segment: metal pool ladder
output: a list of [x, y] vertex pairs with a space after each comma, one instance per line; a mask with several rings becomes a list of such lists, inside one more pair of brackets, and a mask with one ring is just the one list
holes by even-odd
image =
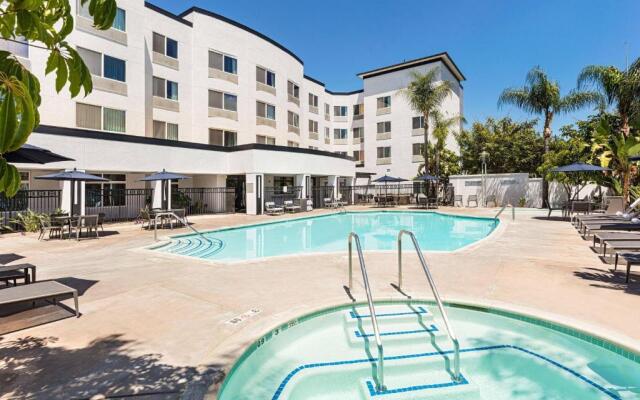
[[367, 273], [359, 237], [355, 232], [351, 232], [348, 237], [349, 267], [349, 278], [348, 287], [350, 292], [353, 286], [352, 249], [352, 242], [354, 238], [358, 255], [360, 267], [362, 274], [364, 287], [366, 292], [367, 300], [376, 342], [378, 352], [377, 385], [376, 389], [379, 391], [385, 390], [384, 381], [384, 358], [383, 347], [379, 331], [376, 314], [371, 292]]
[[454, 375], [453, 377], [456, 382], [459, 382], [461, 378], [460, 369], [459, 342], [452, 328], [436, 286], [415, 236], [411, 231], [405, 230], [401, 230], [398, 235], [397, 241], [398, 247], [398, 288], [402, 289], [402, 237], [406, 234], [411, 238], [422, 267], [431, 289], [444, 322], [449, 338], [453, 344], [454, 350]]
[[156, 214], [154, 224], [154, 240], [158, 242], [157, 234], [157, 230], [158, 218], [162, 216], [173, 216], [178, 220], [182, 222], [182, 224], [190, 229], [199, 236], [207, 242], [212, 243], [210, 239], [205, 236], [199, 231], [187, 223], [186, 219], [179, 216], [173, 212], [163, 212]]
[[505, 203], [494, 217], [494, 219], [498, 219], [498, 218], [506, 208], [506, 207], [511, 206], [512, 210], [512, 220], [515, 220], [515, 206], [508, 204], [510, 203]]

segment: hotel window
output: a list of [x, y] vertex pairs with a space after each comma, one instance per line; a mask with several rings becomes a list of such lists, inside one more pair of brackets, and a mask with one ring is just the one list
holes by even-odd
[[85, 207], [91, 207], [124, 206], [126, 205], [125, 191], [126, 187], [126, 174], [98, 174], [96, 175], [108, 180], [108, 182], [87, 182], [85, 189]]
[[178, 59], [178, 42], [172, 39], [160, 34], [153, 32], [153, 41], [152, 48], [154, 52], [159, 53], [171, 58]]
[[339, 129], [334, 129], [334, 139], [338, 140], [343, 139], [347, 139], [348, 136], [347, 129], [343, 129], [341, 128]]
[[385, 97], [381, 97], [377, 98], [377, 109], [387, 108], [391, 107], [391, 96], [383, 96]]
[[391, 132], [391, 121], [385, 121], [383, 122], [378, 122], [377, 125], [377, 133], [387, 133]]
[[326, 140], [330, 140], [330, 129], [329, 127], [325, 127], [325, 138]]
[[119, 110], [103, 107], [81, 103], [76, 103], [76, 126], [82, 128], [108, 131], [115, 132], [126, 132], [126, 114], [124, 110]]
[[299, 143], [294, 141], [287, 141], [287, 146], [289, 147], [293, 147], [297, 148], [299, 147]]
[[256, 109], [256, 115], [259, 117], [275, 120], [276, 119], [275, 114], [275, 106], [265, 103], [257, 101], [256, 104], [257, 108]]
[[212, 90], [209, 90], [208, 99], [208, 106], [212, 108], [222, 109], [230, 111], [237, 111], [237, 96], [235, 95]]
[[91, 50], [80, 47], [76, 49], [92, 75], [102, 77], [119, 81], [126, 82], [126, 64], [124, 60], [113, 57]]
[[209, 144], [222, 146], [227, 147], [232, 147], [237, 145], [237, 132], [210, 128], [209, 131]]
[[318, 123], [317, 121], [309, 120], [309, 132], [312, 133], [318, 133]]
[[11, 40], [0, 39], [0, 50], [4, 50], [9, 52], [19, 57], [25, 58], [29, 58], [29, 48], [28, 41], [23, 37], [17, 37]]
[[228, 55], [220, 53], [215, 51], [209, 50], [209, 68], [216, 69], [228, 73], [233, 74], [237, 74], [237, 59]]
[[[125, 32], [126, 30], [126, 10], [116, 7], [116, 12], [111, 28]], [[90, 1], [87, 1], [83, 4], [78, 0], [78, 14], [93, 21], [93, 17], [89, 14], [89, 7]]]
[[391, 147], [377, 147], [377, 157], [378, 159], [389, 158], [391, 157]]
[[420, 117], [413, 117], [412, 120], [412, 129], [423, 129], [424, 127], [424, 117], [422, 116], [418, 116]]
[[163, 121], [159, 121], [153, 120], [153, 136], [154, 138], [174, 140], [178, 140], [178, 125], [171, 123], [167, 123]]
[[261, 135], [256, 135], [256, 142], [260, 144], [262, 144], [275, 145], [275, 138], [273, 137]]
[[311, 93], [309, 93], [309, 105], [314, 107], [318, 107], [318, 96]]
[[355, 161], [363, 161], [364, 159], [364, 152], [360, 150], [357, 150], [353, 151], [353, 157]]
[[357, 104], [353, 106], [353, 112], [354, 116], [358, 116], [363, 114], [364, 110], [364, 104]]
[[275, 87], [275, 81], [276, 77], [275, 72], [266, 69], [261, 67], [256, 67], [256, 80], [261, 83], [272, 87]]
[[334, 106], [334, 116], [346, 117], [347, 115], [347, 106]]
[[299, 127], [299, 115], [293, 112], [289, 111], [288, 112], [288, 123], [290, 126]]
[[178, 101], [178, 83], [153, 76], [153, 96], [164, 98], [176, 101]]
[[423, 151], [424, 145], [423, 143], [413, 143], [412, 146], [412, 155], [416, 156], [423, 155]]
[[294, 83], [290, 81], [288, 81], [287, 84], [287, 89], [288, 95], [289, 95], [297, 99], [299, 99], [299, 86]]
[[355, 127], [357, 128], [353, 128], [353, 137], [354, 139], [359, 138], [364, 138], [364, 128], [362, 127]]
[[328, 116], [330, 115], [330, 105], [327, 103], [326, 102], [324, 106], [325, 108], [325, 115]]

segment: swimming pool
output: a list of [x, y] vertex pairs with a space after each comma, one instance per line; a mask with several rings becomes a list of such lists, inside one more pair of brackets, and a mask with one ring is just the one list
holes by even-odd
[[413, 231], [422, 249], [436, 251], [450, 251], [458, 249], [480, 240], [490, 234], [498, 224], [497, 219], [449, 215], [434, 212], [406, 211], [377, 211], [375, 212], [350, 212], [294, 219], [234, 228], [205, 232], [206, 240], [195, 234], [174, 236], [171, 241], [154, 249], [169, 253], [228, 262], [304, 253], [317, 253], [345, 251], [347, 247], [347, 235], [353, 231], [359, 235], [364, 250], [395, 250], [398, 232], [402, 229]]
[[267, 399], [276, 400], [403, 399], [636, 399], [640, 397], [640, 355], [580, 332], [544, 321], [501, 310], [448, 304], [445, 308], [460, 341], [462, 379], [457, 383], [451, 376], [451, 346], [436, 308], [431, 302], [377, 302], [376, 309], [384, 350], [384, 375], [385, 391], [376, 391], [374, 379], [377, 361], [377, 351], [366, 304], [347, 305], [317, 312], [288, 322], [258, 340], [239, 359], [229, 373], [219, 392], [219, 400]]

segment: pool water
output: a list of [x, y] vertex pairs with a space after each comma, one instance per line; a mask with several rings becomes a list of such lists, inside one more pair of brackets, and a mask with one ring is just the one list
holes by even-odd
[[206, 232], [207, 241], [195, 234], [175, 236], [171, 242], [161, 245], [157, 250], [170, 253], [229, 262], [268, 257], [305, 253], [315, 253], [347, 251], [347, 235], [353, 231], [359, 235], [363, 250], [394, 250], [397, 245], [397, 235], [400, 230], [405, 229], [414, 232], [422, 250], [443, 251], [452, 251], [466, 246], [486, 237], [494, 230], [498, 223], [496, 219], [449, 215], [433, 212], [378, 211], [374, 212], [351, 212], [304, 218]]
[[415, 301], [411, 303], [386, 303], [377, 305], [376, 309], [384, 350], [384, 390], [376, 390], [377, 349], [366, 305], [343, 306], [310, 315], [290, 322], [271, 332], [250, 347], [231, 370], [219, 393], [219, 400], [266, 399], [276, 400], [403, 399], [640, 399], [640, 356], [624, 350], [612, 351], [614, 347], [566, 328], [500, 311], [448, 305], [445, 310], [460, 341], [460, 362], [462, 378], [458, 383], [452, 379], [452, 346], [436, 307], [429, 303]]

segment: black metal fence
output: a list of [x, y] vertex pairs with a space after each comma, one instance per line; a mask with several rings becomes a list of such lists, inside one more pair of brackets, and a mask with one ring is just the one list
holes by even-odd
[[427, 185], [423, 182], [415, 182], [408, 184], [370, 185], [344, 186], [340, 187], [338, 191], [341, 196], [341, 201], [348, 202], [348, 204], [372, 204], [380, 202], [384, 202], [385, 199], [390, 198], [386, 201], [392, 201], [401, 204], [409, 204], [414, 203], [418, 193], [426, 193]]
[[101, 213], [105, 213], [105, 221], [123, 221], [136, 219], [140, 213], [141, 209], [151, 207], [153, 195], [153, 189], [136, 189], [114, 188], [92, 188], [87, 184], [85, 196], [85, 214], [89, 215], [93, 215]]
[[232, 187], [217, 187], [215, 188], [182, 188], [172, 192], [172, 201], [171, 205], [173, 209], [181, 208], [185, 209], [187, 215], [223, 213], [231, 213], [235, 211], [235, 205], [236, 189]]
[[312, 196], [313, 204], [314, 208], [325, 208], [325, 199], [329, 198], [333, 198], [334, 186], [312, 186]]
[[297, 199], [301, 197], [302, 186], [287, 186], [286, 190], [282, 187], [264, 187], [264, 202], [273, 202], [277, 205], [282, 205], [284, 201]]
[[9, 222], [19, 214], [31, 210], [35, 212], [50, 214], [55, 212], [60, 206], [61, 190], [19, 190], [15, 196], [11, 198], [7, 198], [4, 193], [0, 193], [0, 226], [10, 226], [15, 229], [16, 227]]

